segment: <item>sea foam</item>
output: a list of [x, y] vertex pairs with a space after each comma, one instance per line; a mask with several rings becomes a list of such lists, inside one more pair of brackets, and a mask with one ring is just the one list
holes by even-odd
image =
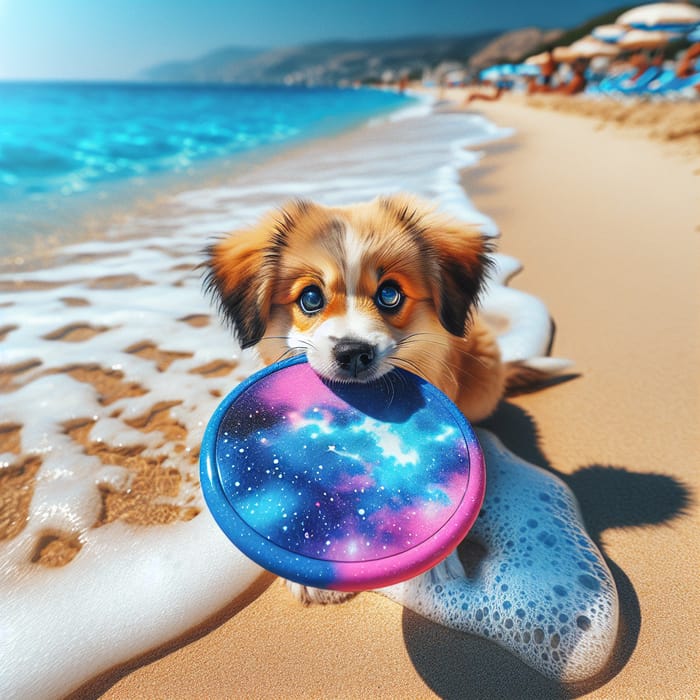
[[[463, 147], [506, 134], [476, 115], [422, 110], [398, 120], [388, 119], [259, 165], [225, 185], [207, 186], [169, 198], [157, 214], [136, 216], [114, 227], [108, 241], [90, 241], [61, 250], [58, 263], [40, 270], [15, 272], [0, 278], [0, 366], [6, 391], [0, 406], [0, 426], [8, 451], [0, 456], [0, 477], [16, 484], [15, 520], [8, 524], [0, 548], [0, 656], [9, 661], [0, 675], [0, 697], [62, 697], [96, 674], [182, 634], [220, 609], [255, 581], [261, 570], [237, 551], [213, 523], [203, 503], [197, 478], [197, 456], [205, 424], [223, 395], [260, 365], [254, 354], [241, 353], [202, 295], [200, 273], [201, 251], [212, 237], [253, 222], [262, 212], [298, 195], [337, 206], [397, 191], [409, 191], [433, 200], [457, 217], [478, 223], [489, 236], [499, 233], [493, 222], [476, 211], [459, 184], [458, 170], [479, 160]], [[504, 303], [549, 319], [543, 303], [501, 285], [518, 262], [501, 258], [502, 277], [493, 281], [486, 302], [490, 314], [508, 316]], [[548, 328], [512, 330], [502, 349], [508, 357], [545, 355]], [[114, 497], [137, 498], [141, 482], [150, 478], [146, 500], [135, 504], [154, 514], [150, 524], [133, 523], [128, 506], [106, 517]], [[65, 561], [55, 562], [48, 555], [54, 546]]]

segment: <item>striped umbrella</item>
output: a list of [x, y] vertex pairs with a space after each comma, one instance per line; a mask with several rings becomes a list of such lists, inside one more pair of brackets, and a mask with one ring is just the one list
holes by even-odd
[[601, 25], [593, 29], [591, 33], [594, 38], [609, 43], [617, 43], [624, 35], [628, 31], [627, 27], [615, 24], [609, 24], [607, 25]]
[[646, 30], [632, 29], [627, 33], [618, 41], [617, 46], [624, 51], [633, 51], [659, 48], [666, 45], [675, 35], [667, 31], [655, 30]]
[[589, 35], [572, 43], [568, 48], [572, 52], [580, 58], [591, 58], [599, 56], [613, 57], [619, 54], [620, 50], [617, 46], [600, 40], [594, 37]]
[[678, 31], [687, 31], [696, 25], [700, 24], [700, 8], [693, 5], [682, 3], [653, 3], [636, 7], [624, 13], [617, 18], [616, 23], [636, 29]]

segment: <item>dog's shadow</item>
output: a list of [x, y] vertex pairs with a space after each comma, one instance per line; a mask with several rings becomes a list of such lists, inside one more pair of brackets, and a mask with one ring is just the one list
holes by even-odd
[[442, 698], [574, 698], [601, 686], [615, 676], [626, 664], [637, 644], [641, 623], [640, 607], [634, 587], [621, 568], [606, 556], [601, 539], [606, 530], [613, 528], [657, 525], [685, 515], [691, 502], [691, 491], [681, 482], [668, 475], [636, 473], [625, 467], [597, 464], [587, 465], [570, 474], [560, 474], [541, 451], [537, 426], [529, 414], [512, 403], [503, 402], [494, 416], [482, 425], [497, 435], [508, 449], [523, 459], [556, 475], [570, 487], [578, 500], [588, 533], [602, 552], [615, 580], [620, 601], [620, 625], [614, 654], [608, 667], [602, 674], [582, 685], [566, 686], [548, 680], [504, 650], [485, 640], [449, 630], [406, 610], [403, 615], [403, 631], [408, 652], [415, 667], [429, 687]]

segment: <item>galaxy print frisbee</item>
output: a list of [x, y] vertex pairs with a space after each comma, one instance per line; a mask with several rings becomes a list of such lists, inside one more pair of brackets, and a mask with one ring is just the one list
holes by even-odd
[[302, 356], [267, 367], [243, 382], [226, 397], [211, 418], [205, 433], [201, 455], [201, 483], [207, 505], [221, 529], [244, 554], [271, 572], [305, 585], [344, 591], [359, 591], [387, 586], [418, 575], [444, 559], [466, 535], [478, 515], [484, 497], [485, 479], [483, 456], [474, 433], [457, 407], [437, 388], [409, 372], [397, 369], [371, 384], [332, 384], [320, 378]]

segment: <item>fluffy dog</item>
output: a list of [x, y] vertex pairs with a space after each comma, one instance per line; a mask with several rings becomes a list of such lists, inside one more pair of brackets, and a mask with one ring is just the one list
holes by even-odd
[[[471, 422], [489, 417], [508, 388], [535, 380], [537, 372], [520, 363], [502, 363], [494, 334], [475, 310], [490, 263], [490, 241], [471, 226], [438, 213], [427, 203], [403, 194], [347, 207], [330, 208], [299, 200], [264, 217], [255, 227], [231, 234], [209, 247], [207, 284], [243, 348], [255, 347], [267, 365], [289, 355], [305, 353], [312, 368], [325, 379], [341, 382], [371, 382], [398, 366], [418, 374], [447, 394]], [[332, 602], [347, 595], [288, 584], [295, 595], [305, 602]], [[436, 568], [462, 567], [454, 555]]]

